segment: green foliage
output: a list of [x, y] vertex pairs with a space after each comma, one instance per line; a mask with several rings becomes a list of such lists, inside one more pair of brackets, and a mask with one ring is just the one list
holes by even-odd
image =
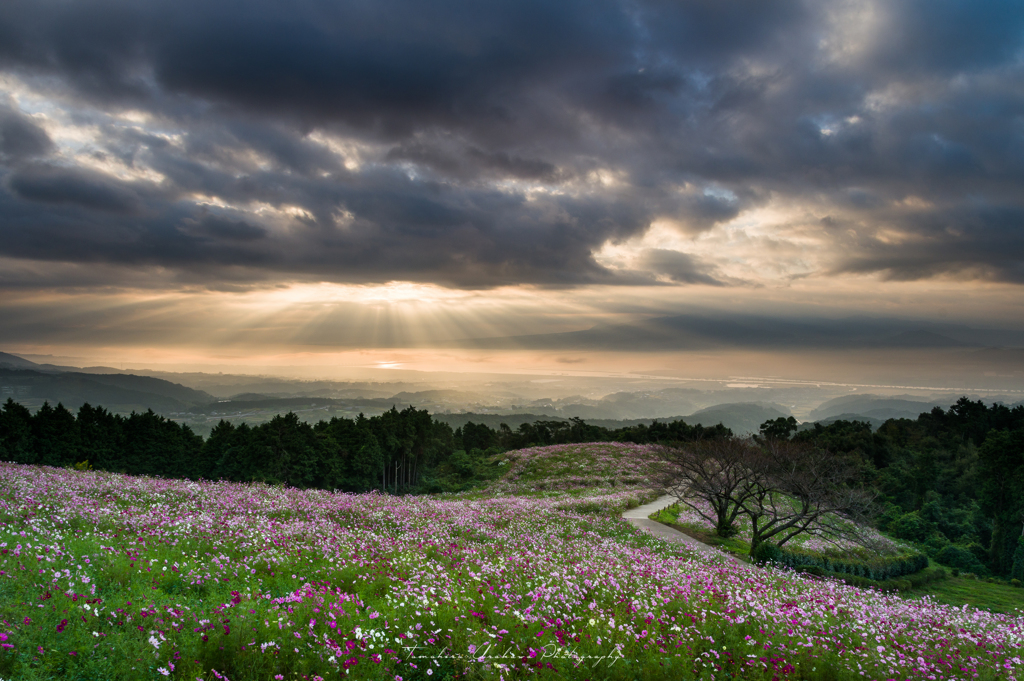
[[460, 450], [453, 453], [448, 461], [448, 465], [453, 469], [456, 474], [464, 476], [472, 475], [473, 469], [473, 461], [464, 450]]
[[1017, 547], [1014, 553], [1011, 571], [1011, 576], [1012, 578], [1024, 581], [1024, 537], [1018, 538]]
[[770, 542], [762, 542], [750, 550], [750, 557], [753, 562], [760, 565], [770, 563], [782, 563], [783, 550], [775, 544]]
[[866, 462], [870, 462], [877, 467], [885, 466], [888, 460], [884, 437], [873, 434], [871, 426], [867, 422], [839, 420], [825, 426], [817, 422], [812, 428], [797, 432], [792, 438], [798, 442], [807, 442], [833, 452], [840, 452]]
[[80, 448], [79, 431], [74, 415], [59, 403], [55, 409], [45, 402], [32, 419], [32, 432], [37, 463], [57, 467], [69, 466], [75, 462]]
[[804, 574], [822, 578], [836, 579], [849, 585], [861, 588], [874, 588], [888, 592], [904, 592], [922, 588], [926, 585], [949, 578], [944, 569], [925, 568], [902, 578], [890, 577], [883, 579], [879, 579], [842, 572], [827, 570], [817, 565], [800, 565], [794, 569]]
[[987, 574], [988, 570], [980, 561], [975, 553], [971, 551], [969, 547], [953, 544], [948, 544], [933, 557], [938, 562], [944, 565], [966, 571], [972, 572], [978, 574]]
[[580, 418], [575, 417], [565, 421], [541, 421], [523, 424], [514, 432], [504, 424], [497, 431], [492, 431], [485, 425], [468, 424], [461, 429], [464, 448], [468, 452], [478, 442], [496, 443], [503, 451], [546, 445], [600, 442], [627, 442], [637, 444], [663, 444], [722, 438], [732, 435], [730, 430], [721, 424], [705, 428], [702, 424], [690, 425], [683, 421], [661, 422], [656, 420], [649, 426], [643, 424], [614, 430], [588, 424]]
[[721, 523], [717, 524], [715, 530], [716, 535], [722, 538], [727, 539], [735, 536], [739, 534], [740, 530], [734, 523], [730, 523], [726, 520]]
[[923, 542], [935, 528], [922, 517], [920, 511], [914, 511], [909, 513], [904, 514], [888, 525], [888, 529], [889, 533], [898, 538], [918, 542]]
[[932, 556], [961, 564], [970, 563], [969, 570], [1011, 576], [1024, 517], [1024, 430], [1024, 405], [1011, 408], [962, 398], [948, 410], [937, 408], [914, 419], [892, 419], [872, 433], [869, 424], [839, 421], [798, 432], [793, 440], [805, 441], [848, 457], [861, 465], [861, 482], [878, 490], [882, 510], [876, 522], [878, 528], [917, 545]]
[[0, 413], [0, 460], [29, 464], [36, 463], [36, 454], [32, 434], [32, 416], [28, 409], [8, 398]]
[[780, 417], [773, 420], [766, 421], [760, 425], [760, 433], [762, 437], [769, 439], [783, 439], [788, 440], [793, 432], [797, 431], [799, 426], [796, 420], [792, 415], [788, 417]]
[[1024, 486], [1024, 430], [1001, 430], [990, 433], [987, 440], [979, 449], [979, 471], [982, 482], [980, 492], [981, 507], [993, 516], [993, 529], [990, 554], [994, 570], [998, 573], [1009, 574], [1012, 570], [1024, 515], [1024, 495], [1020, 494]]

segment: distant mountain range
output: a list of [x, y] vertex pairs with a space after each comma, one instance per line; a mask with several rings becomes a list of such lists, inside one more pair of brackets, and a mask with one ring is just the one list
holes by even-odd
[[11, 397], [18, 401], [39, 403], [47, 401], [54, 405], [60, 403], [70, 410], [76, 410], [85, 402], [117, 412], [143, 411], [150, 409], [165, 414], [181, 412], [196, 406], [214, 402], [215, 398], [210, 394], [157, 378], [121, 373], [88, 373], [78, 368], [37, 364], [12, 354], [0, 352], [0, 401]]
[[0, 352], [0, 369], [41, 369], [40, 365], [12, 354]]
[[[0, 403], [10, 397], [34, 408], [46, 401], [75, 410], [86, 402], [120, 413], [149, 410], [206, 425], [224, 417], [236, 420], [268, 418], [277, 412], [319, 412], [327, 419], [330, 415], [379, 414], [393, 406], [401, 409], [410, 406], [429, 411], [434, 417], [457, 427], [471, 420], [495, 427], [504, 422], [514, 429], [526, 422], [580, 417], [593, 424], [613, 428], [642, 423], [678, 420], [708, 426], [722, 423], [739, 435], [756, 433], [765, 421], [792, 415], [791, 407], [765, 399], [791, 400], [785, 392], [766, 393], [753, 387], [714, 391], [677, 387], [615, 392], [598, 397], [573, 394], [547, 399], [529, 399], [498, 385], [494, 390], [411, 389], [411, 384], [395, 384], [390, 394], [383, 386], [322, 382], [293, 382], [261, 377], [159, 374], [224, 391], [234, 385], [243, 389], [228, 399], [154, 375], [137, 375], [103, 367], [79, 368], [37, 363], [0, 351]], [[826, 423], [839, 420], [865, 420], [876, 427], [889, 418], [915, 418], [937, 407], [948, 409], [960, 395], [904, 395], [886, 396], [857, 393], [835, 397], [806, 412], [814, 401], [801, 407], [802, 421]], [[904, 339], [917, 344], [934, 339], [929, 332], [906, 332]], [[985, 402], [1001, 401], [1012, 406], [1017, 398], [986, 396]], [[277, 394], [251, 391], [273, 389]]]
[[19, 401], [47, 401], [54, 405], [60, 403], [69, 409], [76, 410], [85, 402], [117, 412], [142, 411], [150, 409], [166, 414], [182, 412], [194, 406], [210, 403], [214, 398], [207, 393], [158, 379], [127, 374], [88, 374], [73, 372], [51, 373], [26, 369], [14, 369], [0, 368], [0, 399], [13, 398]]
[[[937, 407], [946, 412], [960, 398], [948, 396], [930, 399], [912, 395], [884, 396], [868, 394], [858, 394], [839, 397], [825, 402], [809, 413], [810, 422], [820, 422], [825, 424], [840, 420], [869, 422], [875, 430], [887, 420], [904, 418], [915, 420], [923, 413], [929, 412]], [[986, 403], [1002, 402], [1011, 408], [1023, 404], [1024, 402], [996, 396], [983, 398]], [[976, 395], [970, 399], [979, 399]]]
[[809, 418], [816, 421], [836, 418], [841, 415], [853, 415], [868, 416], [882, 421], [892, 418], [907, 418], [916, 419], [921, 413], [930, 411], [937, 406], [945, 410], [957, 401], [958, 397], [948, 397], [931, 400], [909, 395], [887, 397], [869, 394], [860, 394], [840, 397], [825, 402], [809, 413]]
[[[574, 396], [553, 400], [539, 400], [530, 404], [538, 410], [501, 409], [502, 413], [487, 404], [489, 396], [479, 393], [451, 390], [402, 391], [385, 398], [374, 391], [359, 391], [366, 395], [337, 398], [310, 396], [282, 397], [257, 393], [241, 393], [228, 400], [218, 399], [211, 394], [159, 378], [122, 373], [87, 373], [77, 368], [38, 364], [7, 353], [0, 353], [0, 397], [39, 404], [44, 400], [76, 410], [85, 402], [117, 412], [153, 410], [166, 415], [186, 413], [205, 416], [242, 416], [252, 410], [298, 410], [312, 407], [379, 412], [390, 408], [412, 406], [430, 411], [439, 419], [457, 427], [471, 420], [497, 428], [501, 422], [517, 429], [520, 423], [581, 417], [594, 424], [612, 427], [675, 420], [712, 425], [722, 423], [738, 434], [755, 433], [763, 421], [791, 414], [785, 406], [771, 403], [745, 403], [721, 404], [698, 410], [700, 391], [674, 388], [655, 391], [613, 393], [597, 399]], [[470, 411], [458, 414], [442, 413], [453, 403], [478, 405], [490, 413]]]
[[688, 416], [684, 417], [684, 421], [691, 425], [699, 423], [708, 426], [721, 423], [732, 430], [734, 434], [741, 436], [758, 433], [761, 425], [766, 421], [791, 415], [790, 410], [782, 405], [771, 403], [734, 403], [717, 405], [700, 410]]

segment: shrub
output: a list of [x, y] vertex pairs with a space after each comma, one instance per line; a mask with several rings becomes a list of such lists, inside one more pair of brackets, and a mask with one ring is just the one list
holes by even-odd
[[1016, 588], [1021, 588], [1022, 584], [1022, 580], [1018, 579], [1015, 578], [1010, 580], [1011, 587], [1012, 586]]
[[878, 528], [884, 531], [888, 531], [890, 526], [904, 514], [903, 509], [896, 505], [891, 503], [887, 503], [882, 511], [876, 519], [876, 524]]
[[955, 544], [950, 544], [945, 547], [934, 556], [936, 562], [955, 568], [983, 574], [988, 570], [979, 562], [974, 552], [967, 547]]
[[767, 542], [763, 542], [750, 552], [750, 557], [753, 562], [757, 564], [774, 563], [782, 563], [781, 557], [785, 554], [782, 549], [773, 543]]
[[902, 515], [890, 524], [889, 531], [898, 538], [907, 540], [920, 542], [925, 540], [931, 533], [933, 529], [930, 523], [923, 519], [918, 511], [915, 511]]
[[473, 469], [473, 462], [469, 455], [463, 450], [458, 450], [452, 454], [448, 461], [449, 466], [458, 474], [464, 476], [472, 475]]
[[828, 574], [825, 570], [818, 566], [810, 565], [802, 565], [795, 568], [798, 572], [819, 577], [823, 577]]
[[907, 591], [911, 590], [913, 587], [912, 583], [908, 580], [904, 579], [890, 579], [879, 583], [878, 589], [889, 593]]

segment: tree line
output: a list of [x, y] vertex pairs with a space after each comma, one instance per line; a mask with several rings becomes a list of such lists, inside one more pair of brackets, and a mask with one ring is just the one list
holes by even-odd
[[453, 431], [449, 425], [433, 419], [426, 410], [393, 408], [382, 415], [306, 423], [290, 412], [255, 426], [220, 421], [205, 440], [187, 426], [149, 411], [123, 416], [85, 403], [75, 415], [60, 404], [54, 407], [45, 402], [35, 413], [9, 398], [0, 411], [0, 460], [60, 467], [77, 465], [128, 474], [244, 482], [253, 481], [356, 492], [375, 490], [397, 493], [453, 491], [472, 485], [482, 462], [495, 453], [532, 446], [599, 441], [658, 442], [689, 440], [730, 433], [721, 425], [707, 428], [678, 421], [611, 430], [574, 419], [567, 422], [539, 421], [513, 430], [503, 423], [497, 430], [473, 422]]

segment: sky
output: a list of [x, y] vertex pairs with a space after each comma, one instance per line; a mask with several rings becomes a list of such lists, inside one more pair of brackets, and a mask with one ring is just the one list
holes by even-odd
[[[1021, 331], [1024, 317], [1024, 6], [1017, 0], [551, 0], [323, 1], [5, 0], [0, 9], [0, 350], [149, 361], [389, 361], [396, 351], [416, 349], [419, 365], [429, 365], [432, 347], [450, 358], [471, 339], [546, 335], [670, 318], [793, 322], [836, 320], [852, 329], [865, 317]], [[566, 345], [559, 340], [546, 361], [557, 365]]]

